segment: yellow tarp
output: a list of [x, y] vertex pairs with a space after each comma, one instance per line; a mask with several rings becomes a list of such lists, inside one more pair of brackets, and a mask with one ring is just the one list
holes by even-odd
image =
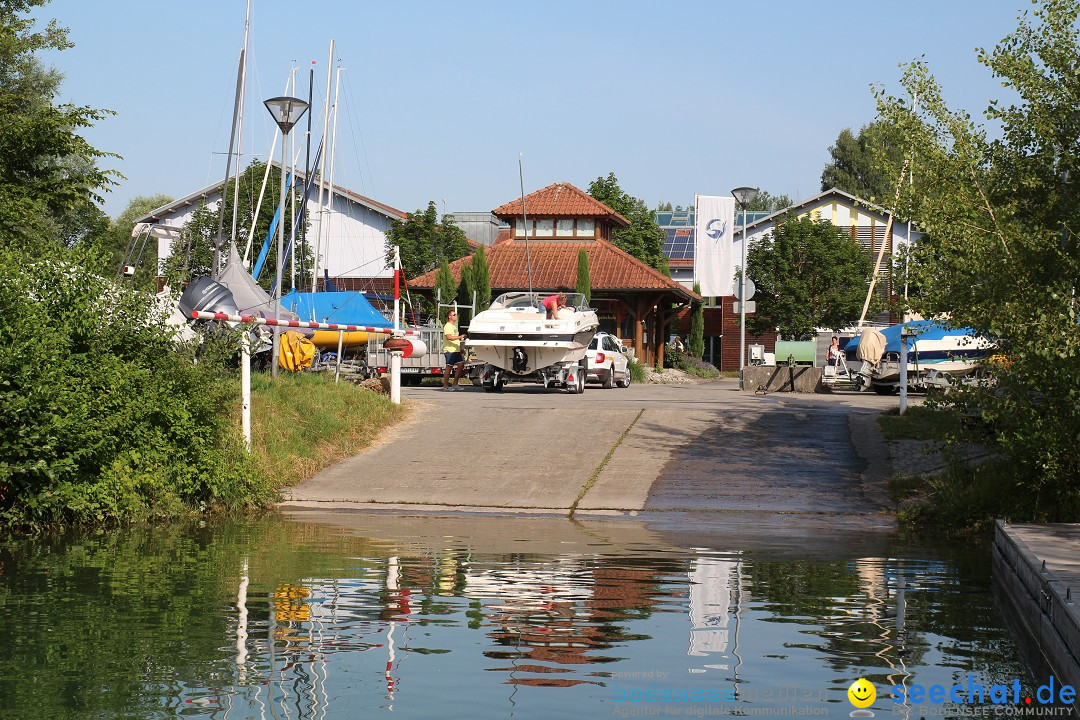
[[280, 336], [279, 364], [282, 368], [292, 371], [298, 371], [310, 367], [316, 352], [316, 348], [313, 342], [296, 331], [287, 331]]

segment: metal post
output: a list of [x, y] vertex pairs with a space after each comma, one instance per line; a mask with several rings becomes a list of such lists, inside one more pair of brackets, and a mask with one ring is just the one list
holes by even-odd
[[[281, 298], [283, 248], [284, 238], [284, 214], [286, 191], [285, 187], [286, 179], [285, 165], [287, 160], [286, 144], [287, 132], [284, 132], [282, 140], [282, 147], [280, 181], [278, 230], [275, 287], [275, 317], [280, 320], [282, 311]], [[279, 363], [280, 331], [278, 327], [274, 327], [272, 351], [272, 377], [277, 377], [279, 373]]]
[[901, 327], [900, 358], [900, 374], [899, 378], [900, 388], [899, 414], [904, 415], [907, 409], [908, 381], [908, 327]]
[[740, 276], [740, 295], [739, 299], [740, 309], [740, 331], [739, 384], [740, 390], [744, 390], [745, 378], [744, 380], [745, 371], [746, 349], [745, 327], [746, 295], [745, 291], [746, 269], [746, 210], [742, 208], [742, 234]]
[[390, 393], [392, 404], [400, 404], [401, 400], [400, 394], [401, 378], [402, 352], [396, 350], [390, 352], [391, 388]]

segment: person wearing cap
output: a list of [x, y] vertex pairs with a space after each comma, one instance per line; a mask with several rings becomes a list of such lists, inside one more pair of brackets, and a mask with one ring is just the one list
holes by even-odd
[[[467, 337], [459, 333], [457, 309], [451, 309], [448, 314], [448, 319], [443, 329], [443, 348], [446, 365], [443, 375], [442, 386], [444, 390], [456, 390], [459, 380], [464, 368], [464, 359], [461, 349], [461, 341]], [[450, 384], [450, 375], [452, 368], [454, 372], [453, 385]]]

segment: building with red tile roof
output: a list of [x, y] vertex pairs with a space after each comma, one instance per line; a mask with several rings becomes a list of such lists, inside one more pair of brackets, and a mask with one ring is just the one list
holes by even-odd
[[[524, 197], [511, 201], [493, 210], [493, 214], [510, 225], [486, 251], [493, 297], [503, 292], [533, 289], [540, 292], [576, 289], [579, 251], [584, 251], [588, 259], [592, 306], [597, 309], [602, 330], [615, 334], [634, 347], [636, 355], [641, 361], [651, 364], [662, 359], [663, 345], [672, 317], [680, 309], [701, 298], [692, 291], [610, 243], [612, 229], [629, 226], [629, 221], [609, 207], [569, 183], [556, 183]], [[431, 292], [435, 285], [436, 270], [409, 280], [412, 289]], [[455, 280], [460, 282], [462, 265], [472, 261], [470, 256], [449, 264]]]

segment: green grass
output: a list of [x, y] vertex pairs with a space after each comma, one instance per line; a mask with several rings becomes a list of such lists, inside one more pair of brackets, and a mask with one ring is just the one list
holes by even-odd
[[918, 530], [947, 535], [976, 535], [991, 532], [995, 518], [1034, 520], [1046, 512], [1037, 507], [1030, 494], [1024, 491], [1017, 481], [1015, 469], [1006, 462], [998, 460], [972, 466], [952, 465], [943, 474], [922, 478], [894, 478], [889, 487], [899, 504], [898, 519], [904, 525]]
[[369, 446], [388, 428], [404, 418], [407, 411], [399, 405], [393, 405], [387, 397], [346, 382], [334, 383], [332, 374], [297, 373], [280, 375], [276, 381], [266, 374], [252, 377], [252, 452], [259, 468], [280, 487], [290, 485], [312, 476], [320, 470]]
[[878, 423], [884, 437], [888, 440], [937, 440], [942, 441], [951, 436], [957, 436], [962, 429], [960, 416], [954, 412], [946, 409], [929, 408], [924, 406], [911, 406], [902, 417], [896, 407], [885, 412], [878, 416]]

